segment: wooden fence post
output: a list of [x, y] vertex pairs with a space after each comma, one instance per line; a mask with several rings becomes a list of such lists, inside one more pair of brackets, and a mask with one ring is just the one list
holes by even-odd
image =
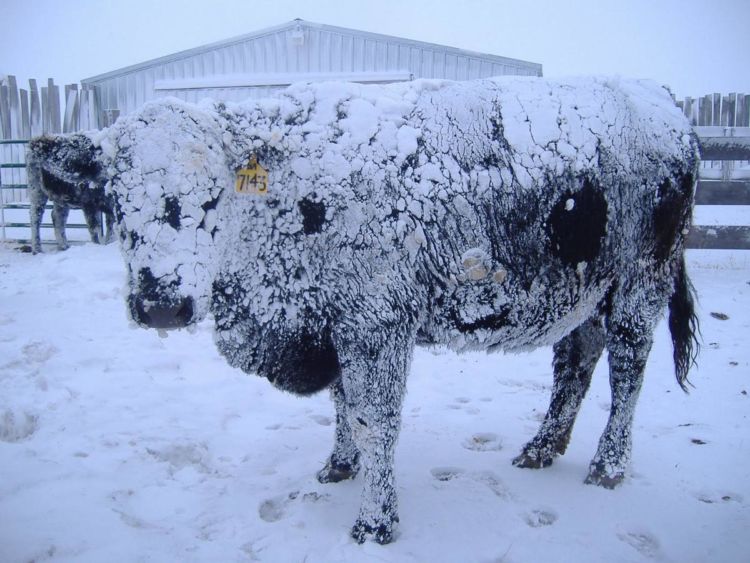
[[21, 138], [25, 139], [29, 139], [31, 135], [30, 128], [30, 113], [28, 92], [24, 89], [20, 89], [21, 113]]
[[37, 88], [37, 83], [35, 79], [29, 79], [30, 89], [30, 132], [31, 136], [40, 136], [43, 132], [43, 124], [41, 118], [41, 109], [39, 96], [39, 92]]
[[78, 113], [79, 109], [78, 88], [76, 84], [65, 85], [65, 96], [66, 100], [65, 113], [63, 124], [63, 133], [70, 133], [76, 131], [78, 127]]
[[9, 98], [9, 87], [3, 84], [0, 87], [0, 137], [3, 139], [11, 139], [10, 103]]
[[16, 78], [14, 75], [8, 75], [8, 83], [10, 107], [11, 138], [21, 138], [22, 134], [22, 126], [20, 112], [20, 101]]
[[60, 134], [62, 129], [61, 125], [60, 94], [59, 87], [55, 85], [53, 79], [49, 78], [48, 81], [48, 108], [50, 112], [50, 133]]

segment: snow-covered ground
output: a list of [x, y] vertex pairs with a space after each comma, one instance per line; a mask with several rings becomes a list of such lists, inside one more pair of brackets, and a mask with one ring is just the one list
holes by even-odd
[[0, 562], [53, 561], [347, 561], [511, 561], [748, 561], [750, 538], [750, 258], [743, 252], [689, 251], [687, 260], [699, 295], [704, 345], [690, 395], [683, 394], [674, 381], [670, 345], [664, 321], [659, 327], [636, 417], [632, 476], [615, 492], [582, 484], [606, 420], [609, 396], [605, 361], [600, 362], [566, 456], [544, 471], [518, 470], [509, 462], [536, 430], [548, 403], [551, 349], [520, 355], [455, 354], [441, 350], [418, 350], [413, 364], [396, 462], [401, 522], [397, 539], [391, 546], [357, 545], [347, 535], [359, 508], [360, 481], [321, 486], [314, 477], [332, 448], [333, 410], [326, 393], [304, 400], [278, 392], [265, 381], [229, 368], [213, 348], [210, 323], [160, 339], [156, 332], [129, 328], [123, 300], [124, 267], [117, 248], [86, 245], [34, 257], [0, 248]]

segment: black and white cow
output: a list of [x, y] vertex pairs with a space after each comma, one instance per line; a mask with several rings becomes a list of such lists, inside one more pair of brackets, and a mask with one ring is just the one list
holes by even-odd
[[[129, 310], [143, 327], [170, 328], [188, 326], [213, 312], [216, 344], [231, 365], [266, 377], [277, 387], [303, 396], [329, 387], [338, 413], [334, 452], [317, 476], [322, 483], [351, 478], [364, 470], [362, 505], [351, 535], [358, 541], [391, 542], [398, 517], [392, 465], [405, 383], [415, 344], [442, 344], [457, 350], [516, 350], [554, 344], [554, 383], [549, 410], [539, 431], [513, 462], [520, 467], [544, 467], [565, 451], [576, 416], [602, 350], [608, 350], [612, 396], [610, 416], [585, 481], [612, 488], [624, 478], [630, 458], [632, 420], [655, 325], [668, 304], [677, 378], [682, 387], [694, 357], [696, 320], [682, 249], [689, 224], [699, 155], [695, 136], [666, 91], [648, 83], [611, 79], [546, 80], [513, 78], [460, 83], [423, 81], [387, 87], [332, 84], [294, 86], [276, 100], [196, 106], [173, 100], [152, 103], [114, 125], [101, 140], [101, 162], [108, 170], [130, 282]], [[268, 172], [267, 190], [235, 190], [235, 175], [253, 158]]]
[[[114, 218], [111, 200], [105, 193], [104, 188], [106, 181], [101, 174], [102, 170], [95, 157], [97, 153], [89, 136], [80, 133], [66, 136], [42, 136], [31, 139], [27, 152], [27, 180], [29, 196], [32, 250], [34, 254], [41, 252], [40, 226], [46, 203], [51, 199], [53, 203], [52, 217], [57, 245], [60, 250], [68, 249], [68, 244], [65, 229], [70, 208], [79, 208], [83, 211], [92, 242], [100, 243], [101, 223], [101, 213], [106, 216], [106, 233], [104, 243], [110, 243], [113, 237]], [[66, 163], [66, 168], [59, 167], [59, 163]]]

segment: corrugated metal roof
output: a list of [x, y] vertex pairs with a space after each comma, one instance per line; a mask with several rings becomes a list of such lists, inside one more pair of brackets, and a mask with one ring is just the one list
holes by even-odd
[[298, 26], [341, 34], [355, 35], [375, 40], [394, 42], [424, 48], [439, 49], [450, 54], [477, 57], [500, 64], [527, 68], [532, 67], [537, 67], [540, 76], [542, 68], [541, 64], [467, 50], [436, 44], [352, 29], [315, 23], [299, 19], [295, 19], [291, 22], [194, 48], [154, 59], [81, 80], [82, 83], [94, 83], [113, 78], [198, 55], [218, 49], [296, 28]]

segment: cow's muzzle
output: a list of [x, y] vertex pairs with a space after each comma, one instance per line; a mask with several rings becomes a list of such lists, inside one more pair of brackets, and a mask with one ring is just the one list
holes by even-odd
[[170, 329], [187, 327], [193, 319], [194, 306], [192, 297], [184, 297], [171, 300], [165, 303], [152, 301], [136, 296], [130, 296], [130, 308], [133, 319], [139, 324], [144, 327], [160, 329]]

